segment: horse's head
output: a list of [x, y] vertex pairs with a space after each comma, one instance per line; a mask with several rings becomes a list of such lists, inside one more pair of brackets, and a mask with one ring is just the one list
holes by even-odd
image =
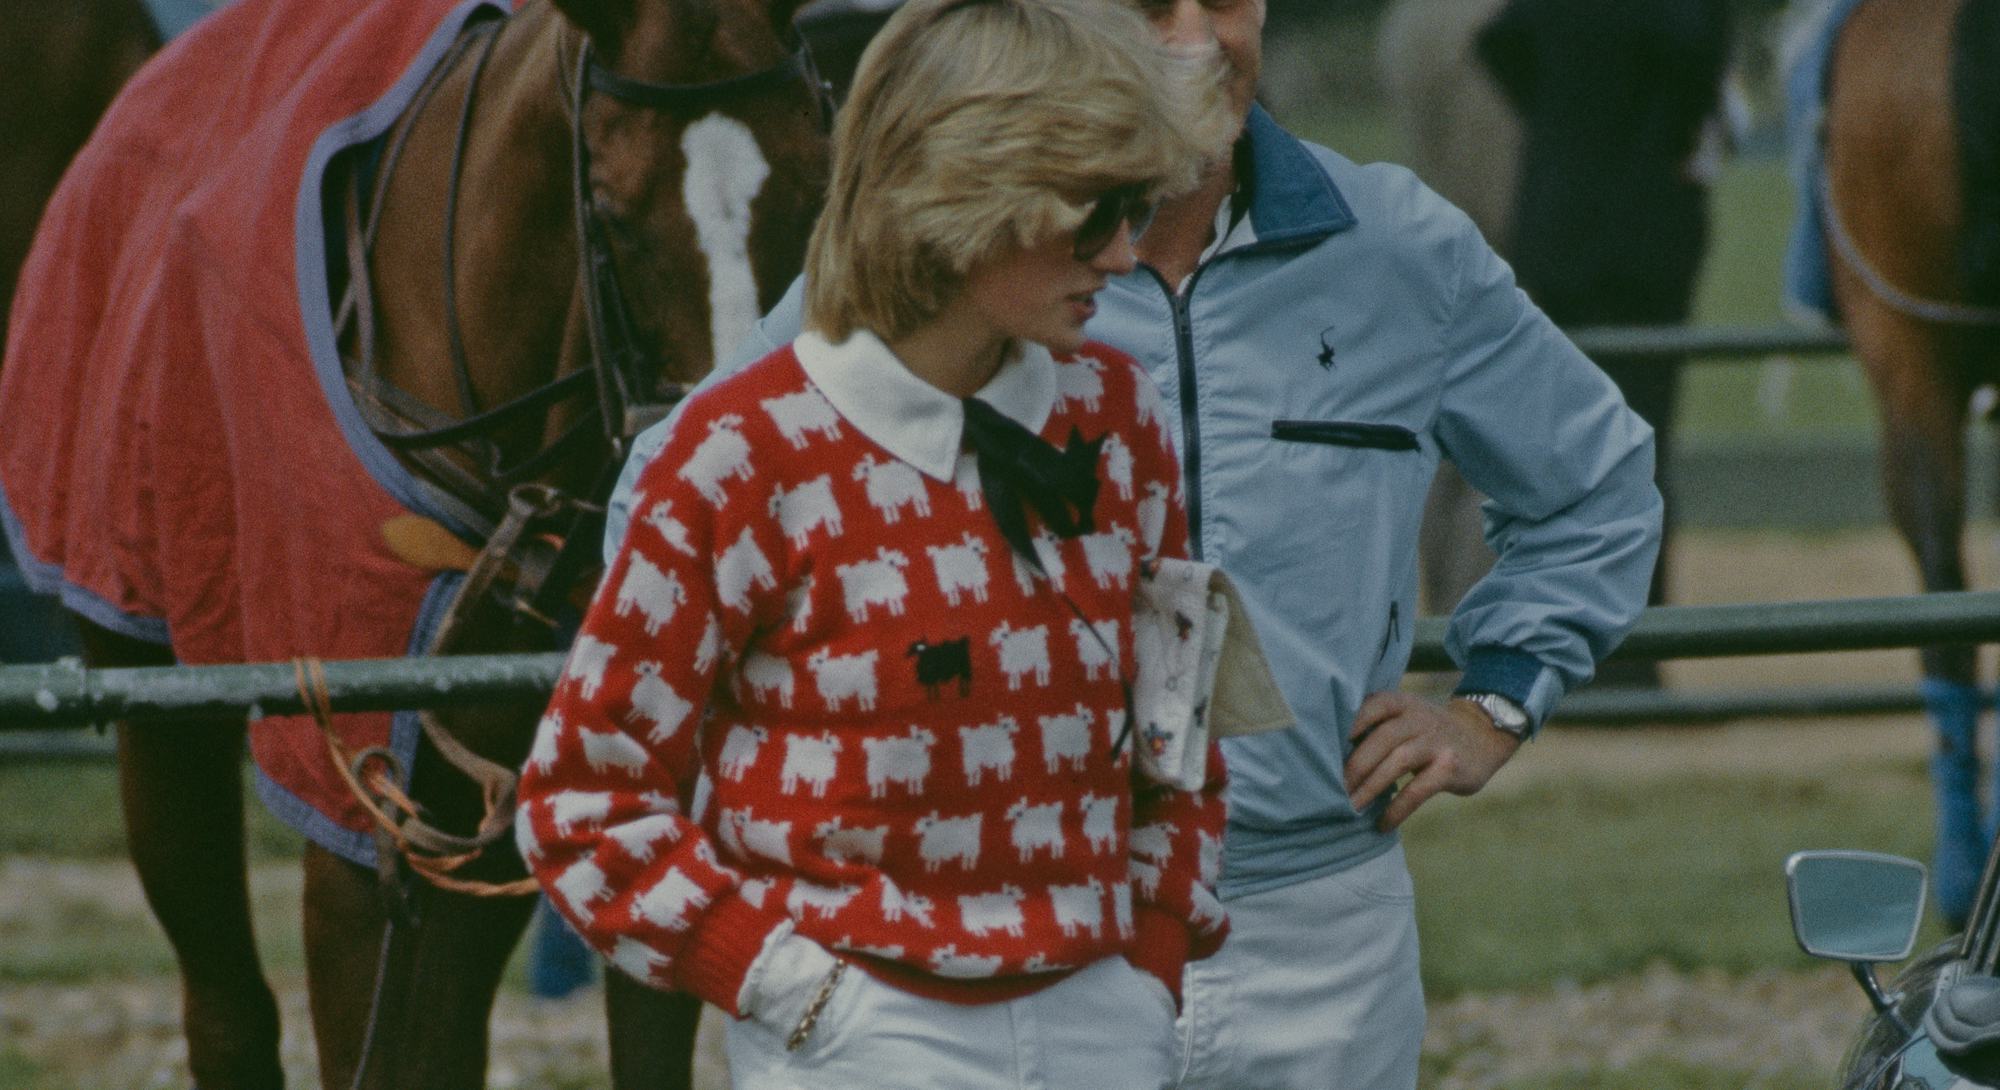
[[610, 260], [625, 315], [636, 347], [658, 363], [657, 384], [697, 380], [727, 353], [796, 276], [824, 192], [827, 160], [823, 92], [790, 23], [801, 0], [555, 0], [557, 8], [589, 37], [589, 61], [582, 78], [580, 130], [587, 161], [587, 205]]
[[1728, 16], [1726, 0], [1510, 0], [1476, 38], [1475, 54], [1497, 82], [1523, 123], [1522, 170], [1512, 218], [1513, 260], [1523, 285], [1559, 323], [1666, 322], [1681, 320], [1706, 240], [1706, 189], [1692, 169], [1705, 127], [1716, 114], [1728, 55]]

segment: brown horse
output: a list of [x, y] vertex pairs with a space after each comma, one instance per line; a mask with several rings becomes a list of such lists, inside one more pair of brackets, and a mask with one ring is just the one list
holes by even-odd
[[[164, 665], [189, 652], [152, 641], [224, 610], [219, 630], [246, 646], [335, 654], [370, 617], [332, 609], [339, 632], [261, 637], [365, 573], [412, 569], [462, 567], [474, 552], [434, 523], [475, 539], [506, 532], [511, 486], [561, 521], [530, 524], [507, 553], [489, 552], [429, 650], [468, 653], [555, 647], [564, 608], [589, 594], [597, 545], [586, 501], [609, 480], [627, 435], [694, 382], [794, 277], [825, 184], [824, 94], [791, 29], [794, 0], [527, 0], [517, 13], [473, 12], [438, 68], [379, 140], [346, 148], [324, 165], [322, 217], [334, 239], [324, 270], [299, 269], [307, 313], [323, 278], [346, 375], [332, 412], [365, 420], [368, 441], [394, 453], [427, 515], [392, 532], [375, 500], [350, 514], [372, 524], [344, 531], [317, 504], [340, 490], [296, 475], [282, 482], [297, 510], [276, 554], [310, 556], [331, 536], [378, 543], [304, 598], [226, 584], [262, 541], [224, 541], [221, 563], [178, 599], [169, 574], [139, 571], [134, 595], [163, 583], [167, 623], [114, 630], [119, 601], [95, 584], [85, 640], [96, 665]], [[306, 848], [305, 929], [312, 1014], [323, 1086], [446, 1088], [483, 1085], [489, 1006], [533, 900], [453, 892], [414, 878], [379, 837], [385, 863], [372, 870], [316, 842]], [[119, 730], [122, 801], [134, 864], [180, 963], [191, 1071], [207, 1089], [281, 1085], [277, 1006], [259, 965], [248, 910], [239, 770], [246, 731], [240, 721]], [[430, 825], [484, 850], [457, 874], [472, 881], [516, 878], [503, 773], [474, 785], [454, 768], [452, 737], [502, 770], [518, 766], [532, 737], [536, 708], [469, 708], [438, 714], [406, 777]], [[674, 1085], [688, 1068], [656, 1020], [690, 1014], [622, 980], [609, 988], [618, 1083]], [[96, 491], [102, 480], [63, 481], [17, 448], [6, 488], [42, 565], [81, 582], [59, 554], [86, 551], [77, 529], [20, 509], [42, 496]], [[167, 378], [160, 421], [195, 428], [239, 380], [254, 405], [263, 376], [231, 380], [231, 351], [199, 363], [219, 392]], [[236, 38], [269, 45], [340, 16], [248, 0], [226, 14]], [[30, 406], [62, 362], [50, 339], [19, 338], [0, 392]], [[218, 33], [191, 49], [171, 51], [134, 81], [139, 101], [173, 101], [209, 74], [176, 69], [191, 55], [225, 48]], [[157, 250], [228, 263], [214, 220], [176, 210]], [[253, 284], [270, 270], [197, 267], [174, 306], [214, 313], [216, 283]], [[98, 465], [96, 447], [135, 457], [116, 424], [61, 437], [63, 464]], [[231, 501], [158, 486], [134, 524], [174, 531], [173, 505]], [[97, 269], [52, 233], [80, 218], [53, 216], [36, 248], [41, 270]], [[201, 179], [167, 203], [228, 202], [232, 178]], [[0, 397], [16, 447], [35, 441], [26, 413]], [[24, 314], [63, 309], [65, 285], [51, 284]], [[204, 455], [235, 436], [167, 435]], [[378, 5], [354, 18], [395, 19], [395, 5]], [[172, 344], [215, 332], [161, 329]], [[411, 18], [436, 18], [444, 5], [411, 5]], [[121, 207], [153, 203], [143, 183]], [[293, 40], [294, 64], [318, 60]], [[204, 145], [228, 152], [230, 132]], [[273, 406], [295, 394], [269, 387]]]
[[[63, 172], [121, 86], [159, 46], [158, 32], [139, 0], [31, 0], [9, 9], [9, 33], [0, 39], [0, 131], [8, 134], [0, 152], [0, 345], [6, 340], [8, 306], [43, 207]], [[0, 540], [0, 613], [10, 620], [0, 627], [0, 662], [38, 661], [73, 652], [74, 638], [52, 599], [29, 594], [22, 588], [4, 540]]]
[[[1867, 0], [1846, 19], [1833, 46], [1824, 105], [1825, 221], [1836, 305], [1868, 374], [1880, 410], [1884, 477], [1891, 517], [1916, 558], [1924, 591], [1960, 590], [1966, 586], [1961, 540], [1965, 515], [1964, 430], [1972, 391], [2000, 379], [2000, 109], [2000, 3], [1989, 0]], [[1939, 735], [1932, 766], [1939, 822], [1934, 870], [1940, 911], [1950, 920], [1963, 921], [1986, 854], [1975, 740], [1980, 704], [1972, 646], [1930, 647], [1921, 653], [1926, 701]]]

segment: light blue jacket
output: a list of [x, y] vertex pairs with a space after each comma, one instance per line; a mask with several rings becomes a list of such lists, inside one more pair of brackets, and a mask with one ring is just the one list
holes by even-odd
[[[1499, 560], [1453, 613], [1446, 646], [1465, 671], [1464, 689], [1502, 692], [1526, 706], [1537, 724], [1626, 634], [1642, 608], [1660, 541], [1662, 502], [1653, 480], [1653, 435], [1599, 370], [1529, 302], [1466, 216], [1395, 165], [1359, 165], [1289, 135], [1259, 109], [1246, 126], [1250, 239], [1207, 260], [1177, 295], [1147, 267], [1111, 282], [1086, 333], [1136, 356], [1161, 387], [1185, 469], [1194, 550], [1236, 579], [1299, 725], [1289, 731], [1225, 740], [1232, 784], [1224, 894], [1256, 892], [1347, 868], [1389, 849], [1396, 839], [1373, 828], [1382, 802], [1357, 815], [1343, 781], [1348, 729], [1365, 695], [1397, 686], [1409, 659], [1417, 591], [1415, 546], [1427, 490], [1438, 461], [1448, 458], [1490, 499], [1486, 535]], [[733, 370], [790, 341], [801, 328], [797, 283], [739, 351]], [[664, 423], [640, 436], [615, 495], [607, 549], [622, 539], [632, 482], [664, 440]]]

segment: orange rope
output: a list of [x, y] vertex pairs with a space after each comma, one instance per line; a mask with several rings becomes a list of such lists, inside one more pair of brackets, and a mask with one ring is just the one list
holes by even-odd
[[[436, 887], [452, 892], [484, 897], [519, 896], [540, 893], [540, 885], [531, 877], [500, 883], [462, 879], [451, 873], [481, 857], [481, 850], [453, 854], [432, 851], [412, 843], [402, 821], [385, 811], [382, 799], [413, 821], [418, 821], [422, 808], [378, 764], [367, 773], [369, 784], [364, 786], [354, 766], [355, 760], [339, 740], [331, 722], [332, 706], [322, 661], [315, 657], [294, 658], [297, 686], [303, 703], [322, 733], [335, 767], [355, 799], [394, 844], [410, 868]], [[494, 815], [496, 801], [488, 791], [486, 801], [488, 819]], [[361, 763], [367, 764], [373, 755], [364, 750]]]

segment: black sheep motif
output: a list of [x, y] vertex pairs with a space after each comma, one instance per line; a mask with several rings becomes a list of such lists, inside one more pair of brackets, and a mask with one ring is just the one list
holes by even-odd
[[969, 695], [972, 679], [968, 636], [956, 639], [934, 644], [922, 639], [912, 643], [908, 651], [908, 657], [915, 658], [916, 680], [924, 686], [930, 699], [940, 699], [940, 689], [945, 683], [957, 680], [959, 696]]

